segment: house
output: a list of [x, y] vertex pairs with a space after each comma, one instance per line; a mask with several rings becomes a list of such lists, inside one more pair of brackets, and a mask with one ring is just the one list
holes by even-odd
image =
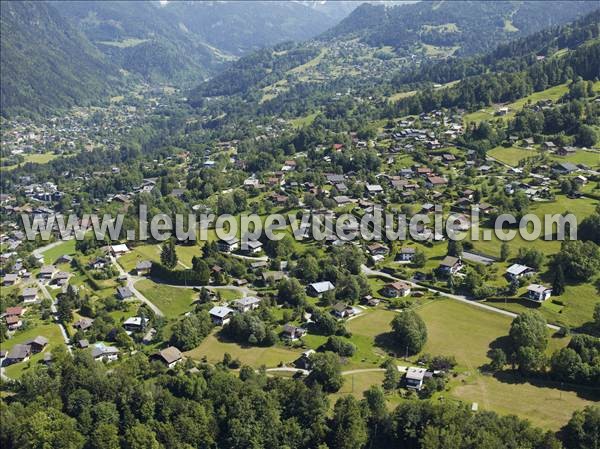
[[262, 273], [262, 278], [265, 283], [277, 282], [281, 281], [284, 277], [284, 273], [281, 271], [266, 271]]
[[4, 365], [8, 365], [20, 362], [27, 361], [31, 355], [31, 346], [24, 344], [15, 344], [11, 350], [8, 353], [4, 361]]
[[404, 297], [410, 295], [411, 291], [411, 285], [405, 282], [399, 281], [391, 283], [384, 286], [382, 290], [382, 294], [387, 297], [391, 298]]
[[52, 265], [44, 265], [46, 266], [42, 266], [39, 273], [39, 277], [42, 279], [52, 279], [53, 276], [56, 270], [56, 268]]
[[339, 206], [343, 206], [351, 203], [352, 201], [349, 197], [344, 195], [339, 195], [341, 196], [336, 196], [333, 198], [337, 205]]
[[310, 370], [312, 364], [311, 363], [311, 359], [312, 355], [316, 353], [316, 351], [312, 349], [310, 349], [304, 352], [303, 352], [301, 356], [294, 363], [294, 364], [297, 368], [306, 370]]
[[428, 176], [427, 178], [426, 185], [429, 187], [434, 187], [446, 185], [448, 182], [446, 178], [439, 176]]
[[511, 280], [515, 280], [519, 279], [524, 276], [529, 276], [535, 273], [534, 269], [524, 265], [516, 264], [512, 264], [506, 271], [506, 276]]
[[145, 324], [145, 319], [142, 317], [137, 316], [135, 317], [131, 317], [124, 321], [123, 323], [123, 327], [124, 327], [126, 331], [133, 332], [137, 331], [143, 328]]
[[61, 271], [62, 272], [58, 272], [54, 278], [55, 283], [60, 286], [66, 285], [70, 276], [69, 272], [65, 272]]
[[69, 263], [69, 264], [72, 262], [73, 258], [72, 256], [66, 254], [61, 256], [54, 262], [58, 264]]
[[42, 351], [47, 345], [49, 343], [48, 339], [42, 336], [38, 336], [33, 339], [29, 341], [28, 340], [25, 344], [30, 346], [32, 354], [33, 353], [38, 353]]
[[398, 254], [397, 257], [398, 260], [406, 262], [412, 261], [416, 253], [416, 249], [413, 247], [403, 247]]
[[551, 141], [545, 141], [547, 142], [543, 142], [542, 147], [543, 149], [548, 150], [554, 150], [556, 149], [556, 145]]
[[374, 243], [368, 246], [368, 248], [369, 252], [374, 256], [384, 256], [388, 254], [389, 253], [389, 249], [387, 246], [380, 243]]
[[239, 248], [239, 243], [238, 239], [231, 237], [233, 238], [225, 239], [219, 239], [217, 243], [217, 244], [219, 251], [227, 253], [231, 253]]
[[102, 257], [98, 257], [89, 262], [89, 266], [91, 269], [98, 270], [105, 268], [106, 266], [109, 262], [106, 258]]
[[539, 284], [530, 284], [527, 289], [527, 297], [533, 301], [542, 302], [551, 297], [552, 292], [552, 288]]
[[335, 286], [329, 281], [320, 281], [322, 282], [318, 282], [310, 284], [309, 283], [308, 289], [308, 293], [312, 296], [319, 296], [328, 291], [336, 289], [335, 288]]
[[380, 299], [370, 296], [372, 295], [368, 295], [364, 297], [363, 296], [363, 300], [367, 303], [367, 305], [374, 307], [376, 306], [380, 303]]
[[130, 298], [134, 296], [131, 290], [127, 287], [124, 287], [121, 286], [117, 287], [117, 295], [119, 299], [124, 300]]
[[262, 249], [263, 245], [262, 242], [255, 240], [250, 240], [252, 241], [248, 241], [243, 244], [244, 248], [243, 251], [247, 254], [254, 254], [259, 253]]
[[26, 303], [33, 303], [37, 302], [38, 299], [37, 294], [37, 288], [33, 287], [28, 287], [30, 288], [25, 288], [22, 293], [23, 302]]
[[345, 318], [351, 316], [355, 314], [354, 308], [351, 306], [341, 302], [336, 303], [332, 308], [332, 314], [337, 317], [340, 318]]
[[366, 184], [366, 189], [368, 194], [372, 196], [381, 193], [383, 193], [383, 188], [378, 184]]
[[6, 274], [3, 280], [3, 286], [10, 286], [15, 284], [18, 280], [19, 279], [17, 274], [13, 273], [8, 273], [10, 274]]
[[209, 314], [214, 324], [221, 325], [221, 326], [227, 324], [230, 320], [234, 312], [234, 310], [228, 307], [221, 306], [217, 306], [210, 309]]
[[74, 328], [80, 330], [84, 332], [91, 327], [92, 327], [94, 320], [90, 318], [84, 317], [82, 317], [82, 318], [75, 322], [73, 325]]
[[243, 313], [253, 310], [257, 309], [260, 305], [261, 299], [252, 296], [248, 296], [235, 301], [234, 300], [233, 306], [238, 312]]
[[453, 275], [460, 271], [463, 267], [462, 261], [459, 258], [452, 256], [447, 255], [440, 263], [439, 268], [444, 274]]
[[419, 391], [423, 388], [423, 383], [426, 376], [427, 371], [425, 368], [415, 367], [409, 367], [406, 372], [405, 379], [405, 384], [408, 389], [413, 389]]
[[579, 170], [577, 166], [575, 164], [569, 163], [561, 163], [554, 166], [553, 169], [554, 172], [560, 174], [569, 174], [575, 172]]
[[307, 333], [306, 329], [299, 327], [293, 325], [288, 323], [283, 326], [282, 334], [284, 338], [294, 341], [302, 337]]
[[22, 327], [23, 323], [20, 317], [18, 316], [6, 316], [5, 319], [8, 330], [12, 331], [18, 329]]
[[115, 257], [119, 257], [129, 252], [129, 249], [126, 244], [119, 244], [115, 245], [111, 245], [110, 247], [110, 251], [113, 255]]
[[147, 260], [145, 260], [137, 263], [135, 268], [137, 276], [141, 276], [149, 274], [152, 267], [152, 262]]
[[78, 341], [77, 344], [80, 349], [85, 349], [89, 347], [89, 341], [86, 339], [82, 339]]
[[92, 349], [91, 354], [94, 360], [99, 361], [104, 361], [109, 362], [114, 361], [118, 359], [119, 352], [118, 348], [110, 346], [105, 346], [101, 344], [98, 344]]
[[154, 328], [149, 328], [145, 334], [142, 339], [142, 343], [145, 345], [151, 344], [157, 334], [157, 330]]
[[173, 368], [177, 363], [183, 360], [183, 356], [181, 352], [176, 347], [170, 346], [160, 351], [156, 354], [152, 356], [152, 359], [161, 361], [169, 368]]
[[21, 307], [7, 307], [5, 311], [4, 316], [6, 317], [13, 316], [20, 317], [24, 314], [25, 310], [25, 308]]

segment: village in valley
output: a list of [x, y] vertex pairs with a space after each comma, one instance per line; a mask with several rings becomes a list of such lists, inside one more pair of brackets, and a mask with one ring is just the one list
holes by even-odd
[[[192, 88], [131, 74], [104, 101], [59, 109], [52, 114], [16, 114], [1, 118], [0, 271], [0, 393], [9, 402], [31, 393], [26, 386], [65, 378], [74, 385], [67, 409], [89, 394], [64, 361], [85, 367], [100, 389], [138, 381], [140, 402], [150, 385], [169, 393], [151, 399], [174, 416], [204, 400], [213, 387], [224, 395], [238, 379], [263, 394], [265, 389], [302, 396], [282, 382], [298, 380], [307, 396], [323, 398], [324, 421], [341, 416], [340, 402], [356, 400], [365, 411], [380, 392], [382, 416], [412, 415], [414, 403], [456, 408], [469, 417], [488, 410], [505, 419], [497, 427], [519, 417], [554, 438], [583, 410], [594, 410], [600, 399], [600, 74], [587, 60], [598, 56], [597, 20], [591, 15], [534, 35], [483, 55], [460, 52], [455, 23], [421, 27], [416, 41], [395, 49], [375, 36], [285, 43], [230, 60], [223, 70]], [[176, 222], [182, 216], [184, 230], [198, 223], [187, 236], [160, 238], [142, 228], [161, 214]], [[162, 417], [132, 410], [134, 426], [158, 427]], [[318, 444], [327, 431], [297, 447], [362, 448], [366, 445]], [[250, 215], [266, 230], [257, 237], [241, 224]], [[217, 426], [202, 409], [190, 422], [202, 422], [211, 433]], [[338, 232], [321, 235], [321, 223], [354, 235], [347, 239]], [[147, 41], [123, 40], [111, 52], [141, 45]], [[594, 30], [595, 39], [571, 29], [577, 26]], [[371, 410], [360, 418], [378, 423]], [[513, 32], [508, 18], [501, 33]], [[146, 447], [189, 447], [174, 443]], [[294, 421], [285, 432], [305, 426]]]

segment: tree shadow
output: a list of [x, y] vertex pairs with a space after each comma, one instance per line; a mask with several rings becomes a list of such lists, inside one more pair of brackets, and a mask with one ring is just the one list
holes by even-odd
[[389, 356], [398, 358], [406, 356], [406, 348], [401, 348], [396, 339], [393, 332], [385, 332], [374, 337], [374, 342], [375, 346], [380, 348]]
[[600, 388], [591, 387], [560, 382], [543, 378], [528, 376], [527, 377], [523, 375], [516, 370], [505, 370], [494, 373], [494, 378], [503, 383], [514, 385], [519, 385], [528, 384], [540, 388], [551, 388], [562, 391], [569, 392], [573, 392], [580, 398], [592, 401], [600, 401]]

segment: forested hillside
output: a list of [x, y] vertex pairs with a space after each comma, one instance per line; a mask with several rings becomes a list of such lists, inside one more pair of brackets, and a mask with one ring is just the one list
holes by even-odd
[[108, 62], [98, 50], [90, 44], [84, 36], [67, 22], [51, 4], [40, 2], [3, 2], [1, 10], [0, 32], [2, 37], [0, 62], [2, 69], [1, 96], [1, 105], [2, 113], [13, 112], [28, 112], [43, 113], [55, 108], [68, 107], [77, 104], [86, 104], [105, 97], [118, 81], [118, 72], [116, 67]]
[[526, 35], [555, 24], [565, 23], [597, 8], [596, 2], [537, 2], [533, 1], [519, 2], [494, 2], [460, 1], [458, 2], [423, 2], [386, 8], [382, 5], [363, 4], [338, 25], [323, 35], [323, 39], [335, 39], [356, 37], [373, 46], [391, 46], [403, 54], [409, 54], [424, 46], [443, 47], [456, 55], [467, 55], [490, 50], [500, 43]]

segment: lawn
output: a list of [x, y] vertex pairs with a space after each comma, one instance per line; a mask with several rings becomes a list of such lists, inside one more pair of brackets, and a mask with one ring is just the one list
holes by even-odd
[[197, 295], [192, 288], [180, 288], [156, 283], [147, 279], [136, 282], [135, 287], [164, 313], [167, 318], [175, 318], [191, 310], [192, 303], [196, 298]]
[[47, 250], [42, 253], [44, 257], [44, 262], [48, 264], [53, 264], [60, 256], [65, 255], [69, 255], [74, 256], [76, 253], [75, 249], [76, 241], [75, 239], [71, 239], [63, 242]]
[[142, 245], [131, 249], [131, 251], [118, 258], [118, 262], [127, 273], [134, 269], [138, 262], [145, 260], [156, 261], [160, 261], [160, 247], [157, 245]]
[[2, 343], [2, 349], [9, 351], [16, 344], [22, 344], [38, 336], [45, 336], [49, 341], [48, 346], [40, 353], [33, 355], [29, 361], [11, 365], [6, 368], [5, 372], [8, 377], [17, 378], [21, 376], [24, 371], [30, 369], [35, 366], [38, 362], [42, 360], [45, 353], [60, 345], [64, 345], [64, 341], [58, 325], [51, 323], [38, 325], [37, 323], [30, 328], [21, 332], [17, 332], [14, 337]]
[[530, 421], [535, 425], [548, 430], [557, 431], [570, 420], [573, 412], [586, 406], [597, 404], [594, 400], [584, 398], [575, 391], [561, 390], [553, 385], [541, 383], [536, 385], [528, 382], [520, 382], [515, 379], [516, 383], [510, 383], [511, 374], [507, 375], [506, 381], [501, 381], [492, 376], [480, 375], [479, 374], [459, 380], [451, 392], [451, 396], [469, 403], [477, 402], [480, 410], [492, 410], [502, 414], [514, 414]]
[[234, 342], [228, 342], [220, 340], [216, 334], [221, 329], [216, 329], [213, 333], [206, 338], [198, 347], [186, 353], [185, 355], [199, 361], [205, 356], [210, 363], [216, 363], [222, 361], [224, 353], [229, 353], [233, 359], [239, 359], [242, 363], [257, 368], [263, 365], [267, 367], [276, 367], [281, 362], [289, 364], [298, 358], [302, 350], [294, 350], [278, 346], [268, 347], [255, 347], [253, 346], [243, 347]]
[[384, 378], [384, 372], [362, 372], [364, 373], [359, 373], [344, 375], [344, 383], [339, 391], [334, 394], [330, 395], [331, 403], [332, 407], [338, 399], [349, 394], [353, 395], [358, 399], [363, 399], [363, 392], [373, 385], [381, 385]]
[[500, 146], [488, 151], [487, 154], [492, 157], [506, 164], [513, 166], [518, 166], [519, 162], [523, 159], [530, 157], [536, 156], [538, 154], [537, 151], [525, 149], [513, 146], [508, 148]]

